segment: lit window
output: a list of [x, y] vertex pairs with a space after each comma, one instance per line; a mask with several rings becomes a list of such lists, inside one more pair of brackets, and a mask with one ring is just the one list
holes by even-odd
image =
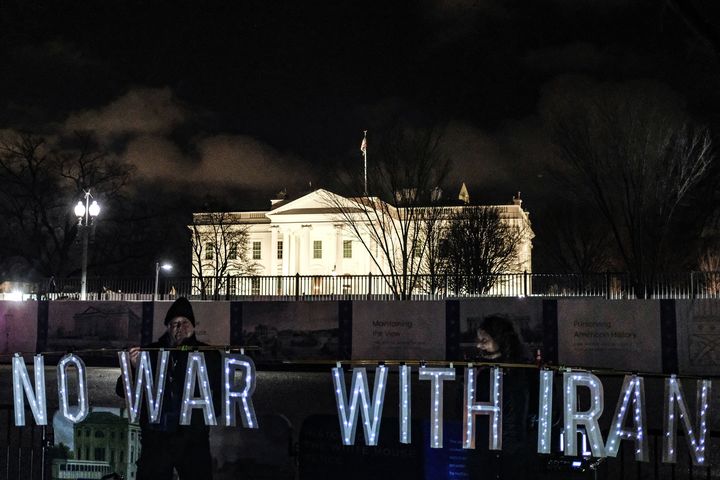
[[343, 258], [352, 258], [352, 241], [350, 240], [344, 240], [343, 243]]
[[283, 259], [283, 241], [281, 240], [279, 241], [277, 241], [277, 259], [279, 260]]
[[252, 259], [257, 260], [261, 259], [261, 243], [260, 241], [256, 241], [252, 243]]
[[313, 259], [321, 259], [322, 257], [322, 241], [317, 240], [313, 242]]
[[228, 258], [231, 259], [237, 259], [238, 253], [238, 243], [236, 242], [231, 242], [229, 246]]
[[205, 246], [205, 259], [208, 260], [212, 260], [214, 257], [214, 245], [212, 242], [208, 242]]

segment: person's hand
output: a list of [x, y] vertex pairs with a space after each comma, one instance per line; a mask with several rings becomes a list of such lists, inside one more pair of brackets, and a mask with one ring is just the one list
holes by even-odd
[[129, 349], [130, 362], [133, 368], [137, 368], [139, 362], [140, 352], [141, 351], [140, 347], [133, 347]]

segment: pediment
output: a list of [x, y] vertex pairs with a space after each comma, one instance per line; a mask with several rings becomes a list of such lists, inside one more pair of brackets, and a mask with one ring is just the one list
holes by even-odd
[[294, 200], [288, 202], [266, 214], [268, 217], [297, 214], [306, 215], [324, 215], [338, 213], [338, 205], [347, 205], [351, 200], [324, 189], [318, 189]]

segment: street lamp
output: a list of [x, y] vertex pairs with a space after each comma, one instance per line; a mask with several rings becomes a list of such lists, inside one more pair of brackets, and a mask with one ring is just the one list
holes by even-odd
[[156, 262], [155, 280], [154, 289], [154, 295], [153, 300], [156, 301], [158, 300], [158, 293], [159, 273], [161, 269], [167, 271], [171, 271], [173, 267], [171, 264], [167, 263], [160, 264], [160, 262]]
[[89, 228], [92, 224], [94, 220], [100, 213], [100, 207], [95, 199], [90, 203], [91, 194], [89, 190], [84, 193], [85, 201], [79, 200], [73, 211], [78, 219], [78, 226], [82, 232], [82, 266], [81, 289], [81, 300], [87, 300], [87, 264], [88, 256]]

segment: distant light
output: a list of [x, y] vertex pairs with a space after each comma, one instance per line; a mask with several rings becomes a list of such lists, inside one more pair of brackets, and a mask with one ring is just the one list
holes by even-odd
[[170, 271], [173, 269], [173, 265], [168, 263], [165, 263], [161, 265], [160, 268], [166, 271]]
[[75, 215], [79, 218], [84, 216], [85, 214], [85, 207], [82, 201], [78, 201], [77, 205], [75, 206], [74, 211]]
[[577, 460], [572, 462], [572, 467], [577, 468], [581, 467], [582, 466], [582, 462]]
[[[93, 201], [91, 205], [90, 203], [89, 210], [89, 214], [91, 217], [95, 217], [99, 215], [100, 211], [100, 207], [97, 201]], [[77, 206], [76, 208], [76, 214], [77, 212]]]
[[16, 290], [13, 291], [13, 292], [8, 295], [10, 301], [22, 301], [23, 299], [23, 295], [22, 291]]

